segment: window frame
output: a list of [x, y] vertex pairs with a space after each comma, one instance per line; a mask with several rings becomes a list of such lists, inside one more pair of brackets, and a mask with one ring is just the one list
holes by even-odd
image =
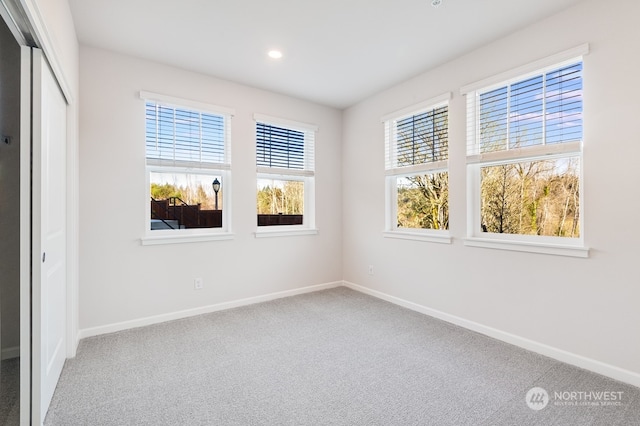
[[[315, 235], [319, 233], [316, 226], [315, 189], [315, 140], [318, 129], [316, 125], [260, 114], [254, 114], [254, 152], [257, 156], [257, 131], [258, 123], [305, 133], [303, 169], [293, 169], [278, 167], [258, 166], [256, 161], [256, 229], [254, 234], [256, 238], [293, 236], [302, 235]], [[292, 181], [301, 181], [304, 185], [303, 212], [303, 224], [297, 225], [257, 226], [257, 182], [261, 179]], [[311, 142], [307, 141], [308, 136], [312, 136]]]
[[[170, 108], [188, 110], [194, 112], [223, 116], [224, 122], [224, 163], [203, 163], [207, 167], [198, 167], [197, 162], [174, 160], [150, 159], [145, 155], [145, 176], [146, 182], [144, 210], [145, 212], [144, 229], [141, 245], [151, 245], [226, 240], [233, 239], [231, 216], [231, 195], [232, 189], [231, 156], [231, 122], [235, 113], [233, 109], [185, 99], [143, 91], [140, 91], [141, 106], [146, 109], [146, 103], [152, 103]], [[149, 201], [151, 197], [151, 173], [170, 173], [190, 175], [211, 175], [212, 179], [216, 176], [220, 177], [224, 189], [222, 193], [222, 228], [204, 228], [161, 230], [151, 230], [151, 207]]]
[[[447, 106], [447, 121], [449, 117], [449, 104], [452, 94], [448, 92], [443, 94], [385, 115], [381, 120], [384, 126], [385, 164], [385, 225], [383, 233], [383, 237], [438, 243], [450, 244], [452, 240], [449, 229], [398, 228], [397, 224], [398, 204], [397, 198], [398, 192], [397, 179], [419, 175], [424, 175], [442, 172], [446, 172], [449, 180], [449, 155], [446, 160], [406, 166], [398, 166], [395, 160], [397, 149], [396, 123], [401, 120], [441, 108]], [[447, 125], [447, 137], [449, 137], [450, 124]]]
[[[501, 151], [479, 153], [479, 98], [481, 94], [504, 87], [509, 87], [514, 84], [580, 62], [584, 65], [584, 57], [589, 51], [588, 43], [574, 48], [464, 87], [460, 91], [466, 96], [467, 110], [466, 166], [467, 172], [467, 233], [463, 243], [467, 246], [577, 257], [588, 257], [589, 249], [585, 247], [584, 210], [584, 160], [583, 155], [584, 135], [580, 141], [546, 144], [546, 134], [541, 145], [528, 146]], [[483, 232], [481, 226], [481, 171], [483, 167], [546, 160], [578, 158], [580, 164], [579, 173], [579, 203], [580, 237], [547, 236]]]

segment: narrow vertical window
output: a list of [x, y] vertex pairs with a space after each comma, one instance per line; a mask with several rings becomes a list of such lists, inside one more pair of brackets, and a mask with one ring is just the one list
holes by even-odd
[[315, 165], [314, 152], [315, 126], [281, 120], [274, 118], [256, 115], [257, 212], [257, 225], [259, 229], [277, 229], [315, 229], [314, 193], [315, 183]]
[[387, 211], [387, 236], [401, 236], [406, 234], [440, 236], [448, 239], [449, 219], [449, 186], [448, 163], [449, 146], [448, 127], [448, 100], [451, 95], [444, 95], [440, 97], [390, 115], [384, 119], [385, 131]]

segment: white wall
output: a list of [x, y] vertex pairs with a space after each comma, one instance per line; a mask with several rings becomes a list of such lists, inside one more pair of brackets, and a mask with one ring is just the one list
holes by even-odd
[[[587, 1], [372, 97], [345, 111], [343, 129], [343, 226], [344, 280], [470, 321], [619, 368], [640, 374], [640, 281], [636, 267], [639, 260], [637, 217], [640, 210], [638, 186], [640, 182], [640, 142], [637, 129], [640, 92], [638, 81], [640, 35], [637, 19], [640, 15], [640, 1], [622, 0], [613, 2]], [[591, 44], [591, 52], [584, 60], [584, 233], [586, 245], [591, 248], [590, 258], [584, 259], [466, 247], [462, 244], [466, 233], [465, 132], [465, 100], [458, 90], [462, 86], [587, 42]], [[384, 218], [384, 148], [381, 116], [448, 91], [455, 93], [450, 105], [450, 230], [455, 241], [450, 245], [383, 238]], [[368, 264], [375, 266], [375, 276], [367, 275]]]
[[[251, 297], [336, 281], [342, 279], [341, 224], [341, 111], [167, 66], [83, 46], [80, 51], [80, 99], [82, 107], [80, 119], [80, 329], [88, 329]], [[142, 90], [233, 108], [236, 113], [232, 121], [232, 207], [233, 240], [142, 247], [140, 241], [145, 228], [145, 206], [147, 202], [145, 185], [144, 102], [137, 97]], [[253, 113], [259, 113], [317, 125], [319, 130], [316, 137], [316, 219], [319, 235], [256, 239], [253, 234], [256, 229], [256, 169]], [[192, 288], [195, 276], [204, 278], [204, 289], [196, 291]]]

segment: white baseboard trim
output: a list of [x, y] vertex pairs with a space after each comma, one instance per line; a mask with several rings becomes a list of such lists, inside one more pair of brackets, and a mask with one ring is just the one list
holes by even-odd
[[505, 342], [540, 354], [614, 379], [640, 388], [640, 373], [624, 369], [599, 361], [576, 354], [516, 335], [487, 326], [453, 315], [405, 300], [388, 294], [346, 281], [344, 281], [344, 286], [360, 292], [439, 319]]
[[89, 337], [121, 331], [130, 329], [199, 315], [253, 304], [301, 294], [314, 292], [326, 289], [338, 287], [343, 285], [343, 281], [338, 281], [324, 284], [315, 285], [294, 289], [257, 296], [190, 309], [184, 310], [117, 323], [101, 326], [83, 329], [79, 331], [78, 336], [79, 340]]
[[0, 359], [3, 360], [9, 359], [16, 358], [20, 357], [20, 347], [18, 346], [14, 346], [16, 347], [11, 347], [2, 349], [0, 353]]

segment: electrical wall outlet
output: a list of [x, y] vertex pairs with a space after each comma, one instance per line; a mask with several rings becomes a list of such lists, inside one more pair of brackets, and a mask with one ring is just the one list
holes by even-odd
[[199, 290], [203, 288], [203, 279], [201, 278], [195, 278], [194, 281], [194, 288], [195, 290]]
[[368, 273], [369, 275], [373, 275], [374, 273], [374, 269], [373, 265], [369, 265], [368, 268]]

